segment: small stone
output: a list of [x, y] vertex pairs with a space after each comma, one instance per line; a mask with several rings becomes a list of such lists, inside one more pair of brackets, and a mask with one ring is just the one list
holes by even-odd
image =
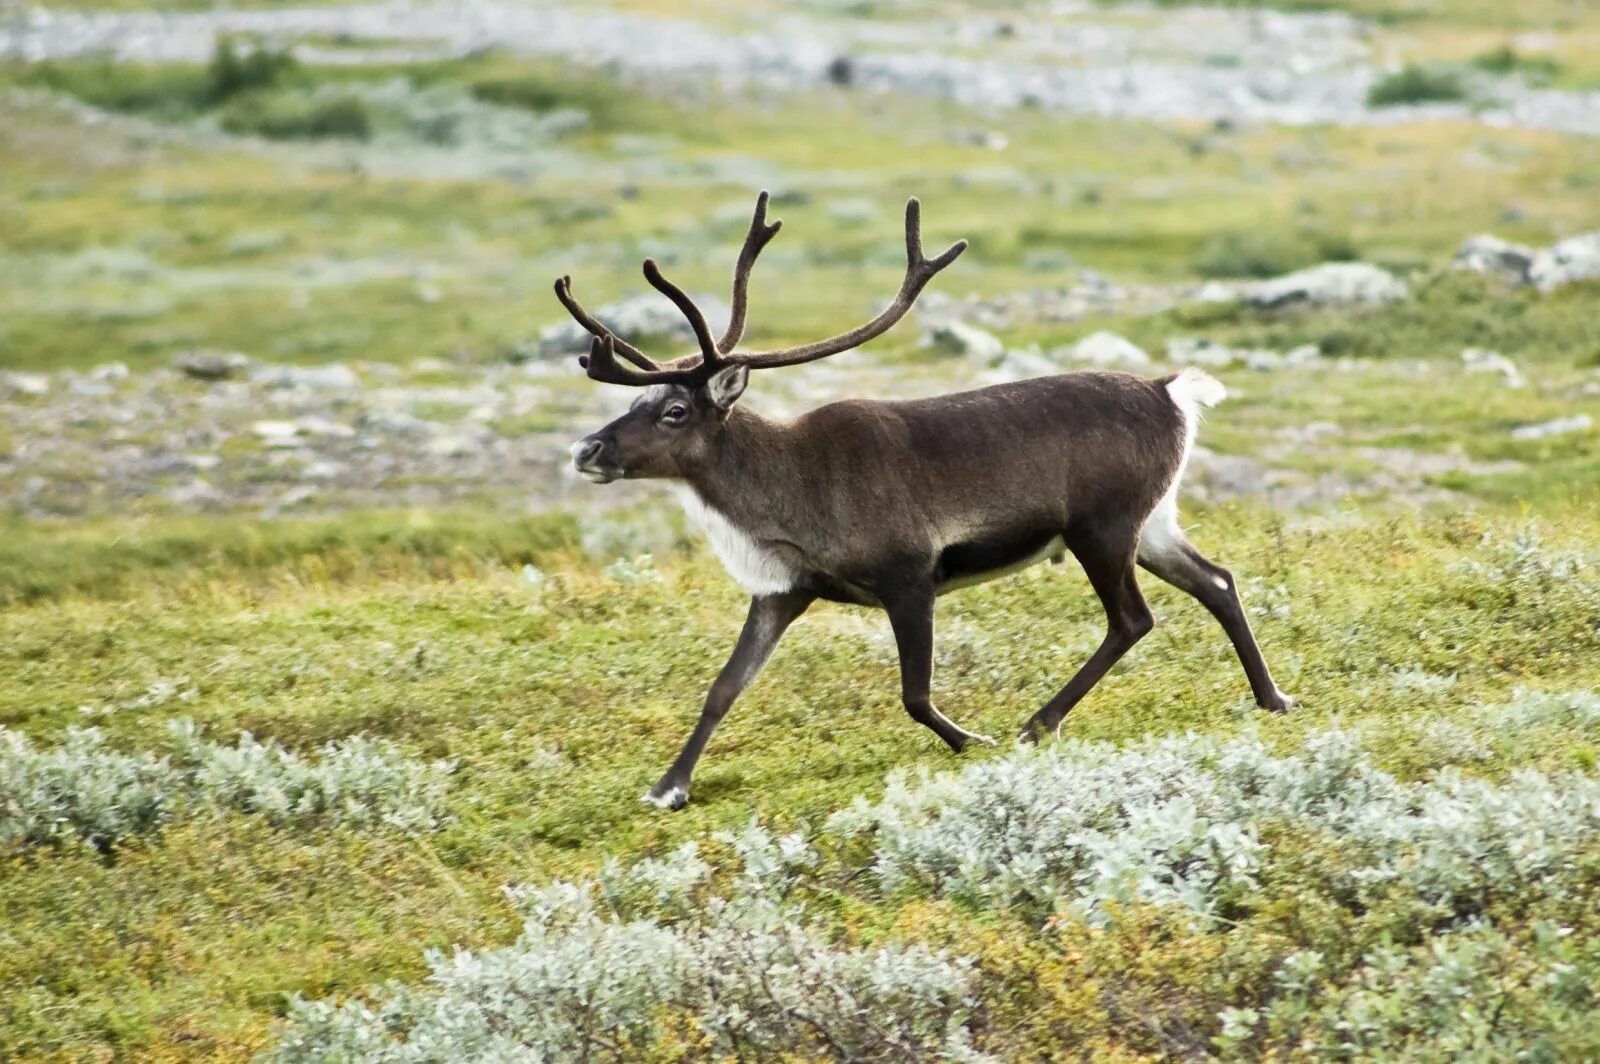
[[483, 451], [483, 443], [475, 437], [462, 435], [445, 435], [428, 441], [424, 448], [427, 453], [435, 457], [452, 458], [465, 457]]
[[346, 467], [341, 463], [325, 459], [319, 459], [309, 462], [301, 473], [302, 479], [313, 480], [329, 480], [334, 479], [344, 472]]
[[40, 397], [48, 394], [51, 386], [50, 378], [46, 374], [17, 372], [2, 372], [0, 376], [0, 388], [12, 394], [33, 397]]
[[1227, 346], [1205, 338], [1169, 338], [1166, 344], [1166, 358], [1170, 363], [1214, 367], [1227, 367], [1237, 360], [1237, 353]]
[[924, 342], [935, 349], [946, 353], [970, 357], [986, 363], [999, 359], [1004, 353], [1004, 345], [1000, 339], [987, 331], [960, 321], [951, 321], [939, 325], [930, 332]]
[[320, 366], [261, 366], [251, 374], [253, 381], [273, 387], [336, 391], [357, 389], [362, 385], [359, 375], [347, 365], [338, 362]]
[[1528, 274], [1536, 253], [1532, 248], [1506, 241], [1493, 235], [1484, 234], [1468, 238], [1462, 245], [1452, 263], [1452, 268], [1477, 273], [1496, 278], [1510, 284], [1520, 286], [1528, 283]]
[[1050, 376], [1061, 372], [1061, 367], [1035, 347], [1020, 349], [1008, 349], [987, 374], [985, 379], [996, 383]]
[[1499, 373], [1508, 387], [1517, 388], [1523, 387], [1525, 382], [1516, 364], [1500, 353], [1478, 348], [1466, 348], [1461, 353], [1461, 359], [1468, 373]]
[[1600, 277], [1600, 232], [1593, 232], [1564, 240], [1547, 249], [1536, 254], [1528, 270], [1528, 280], [1541, 291], [1549, 292], [1576, 282]]
[[1589, 414], [1580, 414], [1546, 422], [1522, 426], [1512, 430], [1511, 437], [1516, 440], [1529, 440], [1590, 430], [1594, 422]]
[[304, 442], [299, 436], [299, 427], [295, 422], [289, 421], [263, 420], [255, 422], [252, 426], [252, 432], [263, 440], [264, 444], [270, 448], [290, 448], [302, 446]]
[[1150, 357], [1144, 350], [1120, 335], [1107, 331], [1098, 331], [1059, 351], [1061, 355], [1070, 360], [1102, 367], [1131, 366], [1144, 366], [1150, 363]]
[[245, 354], [234, 352], [223, 352], [197, 349], [181, 353], [173, 359], [173, 367], [193, 379], [212, 382], [243, 377], [254, 363]]
[[356, 433], [353, 428], [326, 418], [314, 416], [308, 416], [297, 420], [294, 424], [299, 434], [343, 438], [353, 437]]
[[1376, 305], [1390, 302], [1406, 297], [1408, 288], [1397, 278], [1383, 268], [1363, 263], [1336, 262], [1323, 264], [1260, 283], [1248, 297], [1249, 302], [1258, 306], [1272, 308], [1300, 304], [1317, 305], [1361, 304]]
[[227, 498], [223, 492], [207, 481], [197, 478], [186, 483], [174, 486], [167, 491], [167, 499], [178, 506], [199, 508], [221, 503]]

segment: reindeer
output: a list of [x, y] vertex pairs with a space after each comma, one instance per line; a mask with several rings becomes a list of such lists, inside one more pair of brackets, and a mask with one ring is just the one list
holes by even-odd
[[1193, 367], [1155, 381], [1116, 372], [1071, 372], [913, 401], [851, 400], [827, 404], [785, 423], [738, 406], [751, 371], [805, 363], [851, 350], [886, 332], [908, 312], [925, 286], [967, 248], [961, 240], [930, 260], [922, 250], [919, 202], [911, 198], [905, 211], [906, 274], [894, 301], [870, 321], [831, 338], [780, 350], [735, 353], [744, 331], [751, 268], [782, 223], [767, 221], [768, 193], [762, 192], [734, 271], [730, 322], [716, 339], [697, 305], [648, 259], [643, 273], [688, 319], [699, 353], [659, 364], [589, 315], [572, 295], [570, 276], [556, 282], [556, 297], [593, 339], [581, 363], [594, 381], [643, 388], [627, 413], [571, 447], [577, 473], [595, 483], [647, 478], [671, 481], [728, 572], [752, 597], [747, 617], [732, 655], [711, 687], [698, 720], [681, 753], [643, 800], [674, 809], [687, 803], [693, 767], [732, 703], [756, 676], [788, 627], [819, 599], [884, 609], [897, 641], [903, 708], [955, 751], [991, 740], [961, 728], [931, 701], [935, 598], [947, 591], [992, 579], [1070, 550], [1105, 608], [1108, 633], [1087, 662], [1023, 727], [1019, 738], [1033, 743], [1057, 732], [1065, 716], [1155, 623], [1135, 580], [1135, 564], [1193, 596], [1215, 616], [1233, 644], [1258, 706], [1281, 712], [1293, 701], [1277, 688], [1252, 634], [1231, 573], [1198, 553], [1178, 525], [1177, 494], [1202, 413], [1226, 395], [1221, 383]]

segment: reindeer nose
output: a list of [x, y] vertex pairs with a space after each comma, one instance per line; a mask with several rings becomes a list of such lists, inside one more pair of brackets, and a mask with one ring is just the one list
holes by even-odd
[[594, 437], [588, 437], [573, 444], [571, 450], [575, 466], [581, 469], [592, 462], [599, 454], [603, 447], [602, 441]]

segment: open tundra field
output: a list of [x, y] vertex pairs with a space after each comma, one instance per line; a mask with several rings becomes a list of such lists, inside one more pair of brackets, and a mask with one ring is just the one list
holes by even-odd
[[[1577, 0], [1358, 0], [1284, 4], [518, 3], [0, 3], [0, 1061], [1277, 1060], [1600, 1060], [1600, 9]], [[955, 721], [1006, 741], [955, 757], [901, 709], [893, 638], [881, 613], [818, 605], [799, 621], [713, 740], [680, 813], [638, 802], [678, 750], [742, 624], [746, 600], [662, 489], [576, 479], [566, 448], [634, 398], [586, 379], [573, 357], [586, 346], [550, 292], [556, 276], [653, 354], [689, 351], [688, 331], [638, 274], [653, 255], [722, 322], [733, 259], [761, 188], [786, 226], [754, 272], [750, 343], [805, 342], [863, 321], [900, 283], [903, 199], [919, 195], [929, 247], [972, 241], [904, 324], [865, 348], [805, 367], [755, 373], [743, 403], [777, 416], [849, 396], [910, 397], [1088, 367], [1160, 375], [1198, 364], [1229, 389], [1202, 428], [1183, 492], [1183, 522], [1202, 551], [1230, 568], [1291, 713], [1257, 711], [1222, 631], [1196, 602], [1145, 576], [1158, 625], [1037, 750], [1008, 740], [1100, 643], [1105, 616], [1075, 563], [1047, 564], [940, 600], [934, 698]]]

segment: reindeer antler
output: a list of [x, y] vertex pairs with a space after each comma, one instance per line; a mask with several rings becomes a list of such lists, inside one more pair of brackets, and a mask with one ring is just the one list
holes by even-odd
[[828, 339], [790, 348], [726, 357], [724, 362], [744, 364], [752, 368], [770, 368], [804, 363], [852, 349], [886, 332], [908, 312], [928, 282], [963, 253], [969, 243], [960, 239], [932, 260], [925, 258], [922, 249], [919, 200], [913, 197], [906, 202], [905, 233], [907, 256], [907, 270], [901, 286], [892, 303], [871, 320], [856, 328]]
[[[766, 222], [768, 192], [760, 194], [746, 239], [735, 266], [730, 321], [721, 339], [713, 340], [703, 313], [684, 291], [664, 277], [654, 260], [644, 262], [644, 273], [650, 284], [669, 298], [686, 316], [701, 352], [663, 364], [655, 362], [588, 314], [571, 294], [569, 277], [556, 281], [555, 294], [578, 323], [594, 336], [589, 354], [579, 358], [591, 378], [601, 382], [642, 386], [657, 383], [678, 383], [694, 387], [728, 365], [768, 368], [805, 363], [855, 348], [887, 331], [909, 311], [925, 286], [967, 248], [967, 241], [959, 240], [933, 259], [926, 258], [922, 248], [919, 201], [914, 197], [907, 201], [905, 220], [907, 271], [893, 302], [871, 320], [843, 334], [804, 345], [759, 353], [733, 354], [732, 349], [742, 337], [746, 316], [749, 275], [759, 254], [781, 228], [781, 221]], [[619, 353], [637, 368], [627, 369], [616, 360]]]
[[[609, 338], [624, 357], [642, 370], [655, 370], [661, 367], [636, 347], [619, 338], [607, 327], [591, 316], [587, 312], [571, 293], [571, 278], [569, 274], [555, 281], [554, 289], [556, 296], [578, 324], [593, 335], [597, 340]], [[587, 356], [580, 356], [580, 364], [586, 367], [590, 364]]]
[[761, 252], [782, 227], [782, 220], [766, 224], [766, 212], [769, 201], [769, 193], [763, 189], [759, 194], [751, 224], [736, 264], [733, 281], [730, 319], [727, 328], [716, 344], [720, 352], [730, 352], [742, 338], [746, 317], [749, 274]]

